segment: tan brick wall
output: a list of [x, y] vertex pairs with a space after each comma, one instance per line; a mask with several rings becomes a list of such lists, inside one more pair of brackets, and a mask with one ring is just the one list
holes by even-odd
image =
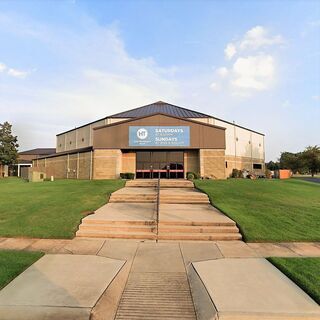
[[48, 177], [52, 176], [56, 179], [90, 179], [90, 172], [91, 156], [90, 152], [84, 152], [86, 153], [73, 154], [47, 158], [43, 159], [38, 159], [33, 161], [33, 170], [42, 172], [46, 173], [47, 178]]
[[200, 165], [199, 154], [199, 150], [188, 150], [184, 152], [184, 164], [185, 178], [187, 172], [194, 172], [198, 174], [200, 174]]
[[[232, 172], [233, 168], [240, 170], [246, 169], [247, 170], [251, 172], [260, 173], [264, 172], [265, 168], [264, 160], [260, 159], [253, 158], [247, 157], [242, 157], [236, 156], [238, 157], [231, 156], [227, 156], [225, 157], [226, 159], [228, 168], [226, 168], [226, 176], [229, 177]], [[253, 169], [253, 163], [260, 164], [262, 164], [262, 169]]]
[[131, 152], [129, 153], [122, 153], [122, 168], [121, 172], [125, 173], [126, 172], [136, 173], [136, 154], [135, 152]]
[[201, 177], [207, 177], [217, 179], [225, 179], [226, 177], [225, 166], [225, 151], [220, 149], [201, 149], [199, 150], [200, 160], [200, 173]]
[[121, 150], [117, 149], [94, 149], [93, 168], [93, 179], [112, 179], [119, 178], [122, 167], [122, 155]]

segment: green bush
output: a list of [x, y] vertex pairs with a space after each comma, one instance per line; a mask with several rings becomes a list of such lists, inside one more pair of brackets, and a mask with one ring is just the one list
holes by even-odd
[[242, 171], [235, 168], [232, 170], [231, 177], [234, 178], [241, 178], [243, 177], [242, 172]]
[[120, 178], [123, 179], [134, 179], [135, 174], [133, 173], [128, 172], [126, 173], [120, 173]]
[[187, 178], [188, 180], [199, 179], [199, 175], [197, 173], [193, 172], [187, 172]]

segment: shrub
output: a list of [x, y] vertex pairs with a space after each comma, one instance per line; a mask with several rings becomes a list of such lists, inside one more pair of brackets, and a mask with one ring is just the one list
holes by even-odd
[[187, 173], [186, 175], [188, 180], [199, 179], [199, 174], [198, 174], [194, 172], [187, 172]]
[[243, 177], [242, 172], [242, 171], [235, 168], [232, 170], [231, 177], [234, 178], [241, 178]]
[[123, 179], [134, 179], [135, 174], [133, 173], [128, 172], [126, 173], [120, 173], [120, 178]]

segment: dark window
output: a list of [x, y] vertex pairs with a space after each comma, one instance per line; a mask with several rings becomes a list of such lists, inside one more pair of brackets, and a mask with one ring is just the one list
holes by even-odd
[[253, 165], [253, 169], [262, 169], [262, 164], [258, 164], [254, 163]]
[[228, 162], [226, 160], [225, 165], [225, 167], [228, 168]]
[[72, 143], [72, 141], [70, 141], [70, 146]]
[[84, 138], [82, 138], [82, 142], [84, 142]]

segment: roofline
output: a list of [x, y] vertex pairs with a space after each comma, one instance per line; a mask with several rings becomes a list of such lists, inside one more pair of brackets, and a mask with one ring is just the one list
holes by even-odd
[[[23, 151], [19, 151], [18, 153], [19, 155], [24, 154], [27, 152], [29, 153], [31, 151], [42, 149], [42, 150], [45, 149], [49, 149], [56, 150], [56, 148], [52, 147], [54, 148], [36, 148], [28, 150]], [[32, 156], [32, 153], [31, 154]]]
[[[248, 128], [229, 121], [228, 121], [206, 114], [196, 111], [186, 108], [171, 104], [170, 105], [189, 111], [196, 112], [197, 112], [203, 115], [203, 117], [198, 117], [198, 119], [209, 118], [210, 118], [221, 121], [226, 123], [249, 131], [260, 135], [265, 136], [265, 134]], [[119, 112], [119, 113], [104, 117], [99, 119], [85, 124], [75, 128], [56, 134], [56, 136], [60, 136], [61, 135], [84, 127], [92, 124], [109, 118], [113, 118], [114, 119], [118, 117], [113, 117], [116, 115], [123, 112]], [[128, 111], [135, 110], [149, 105], [151, 104], [148, 104], [143, 106], [134, 108], [126, 111]], [[134, 117], [126, 117], [130, 119], [127, 120], [134, 119], [138, 119]], [[181, 116], [181, 119], [191, 119], [189, 118], [182, 118]]]
[[93, 147], [91, 146], [87, 147], [78, 149], [74, 149], [66, 151], [64, 151], [48, 155], [39, 157], [38, 158], [34, 158], [31, 160], [36, 160], [48, 158], [54, 157], [61, 156], [69, 154], [73, 154], [85, 152], [94, 150], [93, 149]]
[[183, 107], [175, 105], [170, 103], [167, 103], [160, 101], [157, 102], [145, 105], [138, 107], [125, 111], [114, 114], [108, 117], [109, 118], [122, 118], [120, 117], [114, 117], [117, 116], [119, 114], [124, 113], [122, 112], [132, 111], [149, 106], [150, 105], [159, 103], [157, 104], [160, 104], [161, 103], [170, 105], [187, 111], [199, 113], [200, 114], [204, 116], [202, 117], [196, 117], [199, 118], [203, 118], [210, 117], [210, 116], [200, 112]]
[[213, 127], [217, 128], [218, 129], [226, 130], [226, 128], [219, 126], [200, 122], [195, 120], [191, 120], [190, 118], [184, 118], [166, 114], [166, 113], [157, 112], [145, 116], [132, 118], [114, 123], [100, 126], [93, 128], [93, 130], [96, 130], [101, 129], [106, 127], [110, 127], [125, 123], [134, 121], [150, 117], [157, 115], [162, 115], [168, 117], [186, 121], [206, 126]]

